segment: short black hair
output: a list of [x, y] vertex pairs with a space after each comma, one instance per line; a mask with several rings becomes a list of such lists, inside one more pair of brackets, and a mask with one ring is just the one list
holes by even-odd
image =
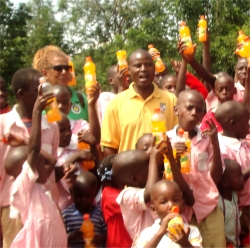
[[21, 89], [26, 90], [29, 88], [29, 84], [34, 82], [35, 81], [40, 79], [38, 78], [42, 76], [41, 72], [38, 71], [32, 68], [22, 68], [15, 72], [15, 73], [12, 78], [11, 84], [12, 90], [15, 96], [17, 97], [17, 91]]

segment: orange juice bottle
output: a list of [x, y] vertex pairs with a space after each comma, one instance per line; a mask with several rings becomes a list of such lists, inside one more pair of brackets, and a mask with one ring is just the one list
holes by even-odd
[[[88, 160], [90, 161], [83, 161], [81, 165], [81, 167], [85, 170], [89, 170], [95, 167], [95, 164], [93, 160]], [[90, 146], [86, 143], [83, 142], [79, 142], [78, 145], [78, 149], [81, 150], [88, 150], [88, 151], [90, 150]]]
[[75, 74], [74, 65], [71, 59], [70, 58], [69, 56], [68, 65], [72, 67], [72, 70], [70, 71], [71, 75], [71, 79], [68, 83], [68, 86], [72, 86], [76, 85], [76, 79]]
[[[238, 45], [243, 44], [244, 46], [244, 39], [247, 37], [241, 29], [239, 32], [239, 35], [237, 39], [237, 43]], [[243, 54], [244, 56], [244, 47], [243, 47], [240, 49], [237, 48], [235, 52], [236, 54], [242, 57]]]
[[116, 52], [116, 54], [118, 62], [119, 70], [121, 70], [125, 68], [128, 68], [127, 58], [126, 51], [124, 50], [120, 50]]
[[180, 25], [180, 29], [179, 32], [181, 40], [182, 41], [184, 41], [186, 46], [188, 47], [184, 50], [184, 54], [191, 54], [195, 51], [194, 50], [191, 37], [190, 32], [190, 30], [187, 25], [186, 27], [186, 22], [182, 21]]
[[207, 39], [206, 34], [207, 22], [204, 15], [203, 14], [200, 18], [199, 23], [198, 21], [199, 33], [199, 42], [205, 42]]
[[155, 64], [155, 68], [156, 72], [160, 73], [161, 72], [165, 70], [165, 66], [162, 60], [161, 59], [159, 51], [155, 48], [154, 47], [151, 43], [149, 46], [148, 44], [149, 53], [152, 57], [153, 60]]
[[245, 37], [244, 42], [244, 52], [242, 57], [246, 57], [248, 61], [248, 66], [250, 66], [250, 39], [249, 37]]
[[184, 131], [181, 127], [178, 131], [179, 140], [180, 142], [184, 142], [188, 149], [187, 150], [184, 154], [182, 154], [180, 158], [181, 170], [182, 173], [189, 173], [190, 171], [190, 159], [191, 151], [190, 153], [191, 142], [188, 135], [188, 132], [184, 132]]
[[163, 114], [162, 112], [161, 114], [160, 108], [154, 110], [154, 113], [151, 120], [152, 126], [152, 132], [154, 137], [155, 135], [156, 142], [155, 142], [156, 144], [160, 143], [161, 140], [165, 140], [166, 136], [166, 120]]
[[[168, 228], [169, 230], [172, 234], [177, 235], [177, 233], [175, 229], [174, 230], [174, 225], [178, 224], [181, 225], [181, 226], [184, 230], [184, 226], [182, 217], [178, 214], [177, 216], [172, 219], [168, 222]], [[179, 208], [177, 206], [173, 206], [171, 209], [171, 212], [179, 213]], [[176, 228], [178, 229], [177, 226]]]
[[82, 224], [81, 229], [80, 229], [83, 234], [83, 238], [85, 243], [84, 246], [86, 248], [94, 248], [94, 244], [93, 246], [92, 241], [93, 239], [95, 234], [94, 233], [94, 224], [91, 222], [89, 214], [84, 214], [83, 216], [83, 220], [84, 220]]
[[167, 157], [164, 155], [164, 178], [168, 180], [172, 180], [173, 179], [171, 165], [170, 167], [170, 163]]
[[[46, 106], [45, 110], [47, 118], [47, 120], [49, 123], [54, 122], [61, 120], [61, 114], [58, 108], [57, 102], [55, 97], [48, 101], [51, 102]], [[45, 77], [41, 77], [40, 76], [39, 81], [42, 86], [42, 90], [43, 94], [51, 93], [53, 92], [51, 84], [47, 82], [46, 81]]]
[[96, 68], [94, 63], [92, 62], [92, 58], [90, 57], [86, 57], [86, 62], [84, 66], [84, 74], [86, 91], [87, 95], [92, 93], [89, 89], [91, 86], [96, 84], [96, 71], [95, 73]]

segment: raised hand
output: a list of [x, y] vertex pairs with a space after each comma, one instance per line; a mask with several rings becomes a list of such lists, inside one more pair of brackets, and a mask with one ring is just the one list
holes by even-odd
[[212, 118], [205, 120], [206, 123], [209, 128], [205, 129], [202, 133], [202, 136], [209, 136], [212, 144], [217, 144], [218, 142], [218, 135], [217, 128]]
[[96, 103], [99, 97], [100, 93], [100, 86], [97, 82], [97, 84], [95, 84], [89, 87], [88, 90], [89, 93], [87, 95], [88, 100], [88, 104], [91, 105], [95, 106]]
[[194, 57], [196, 49], [196, 44], [193, 44], [194, 52], [191, 54], [185, 54], [184, 52], [187, 47], [188, 46], [186, 46], [184, 41], [181, 41], [181, 39], [179, 39], [177, 47], [178, 52], [182, 57], [182, 58], [188, 62], [190, 62]]
[[182, 247], [190, 247], [191, 245], [188, 239], [190, 231], [190, 230], [189, 226], [186, 231], [183, 228], [180, 224], [174, 224], [173, 227], [176, 233], [172, 233], [171, 231], [168, 232], [168, 236], [176, 243], [180, 245]]

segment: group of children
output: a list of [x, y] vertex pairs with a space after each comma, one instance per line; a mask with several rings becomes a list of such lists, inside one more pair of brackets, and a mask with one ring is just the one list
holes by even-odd
[[[93, 85], [84, 106], [88, 111], [88, 119], [76, 118], [69, 118], [72, 107], [72, 97], [75, 92], [64, 83], [59, 83], [59, 73], [64, 74], [69, 69], [66, 65], [59, 70], [58, 63], [65, 63], [64, 54], [50, 45], [49, 51], [61, 59], [51, 58], [55, 64], [51, 67], [58, 78], [58, 83], [53, 83], [53, 93], [43, 94], [38, 78], [49, 74], [30, 68], [19, 69], [13, 76], [11, 84], [17, 103], [11, 110], [6, 101], [6, 87], [4, 81], [0, 78], [2, 92], [5, 100], [1, 99], [0, 132], [0, 180], [1, 230], [3, 237], [3, 247], [81, 247], [85, 245], [81, 227], [84, 214], [89, 214], [94, 226], [93, 247], [250, 247], [250, 217], [250, 145], [246, 138], [249, 133], [250, 105], [250, 69], [245, 58], [239, 58], [236, 65], [236, 81], [223, 71], [214, 75], [195, 60], [194, 55], [188, 56], [184, 55], [185, 43], [178, 42], [178, 51], [182, 57], [182, 62], [171, 61], [176, 74], [155, 75], [155, 83], [162, 89], [177, 95], [178, 100], [174, 110], [178, 118], [178, 125], [167, 131], [165, 139], [156, 144], [152, 133], [146, 133], [138, 140], [134, 149], [103, 157], [100, 146], [100, 127], [108, 102], [127, 87], [126, 70], [120, 71], [116, 65], [108, 69], [107, 78], [113, 88], [112, 94], [106, 92], [100, 93], [100, 85]], [[178, 134], [179, 128], [187, 132], [191, 141], [191, 171], [183, 175], [180, 170], [180, 156], [188, 150], [185, 143], [179, 141]], [[57, 123], [48, 123], [42, 112], [54, 96], [62, 117]], [[173, 206], [177, 206], [185, 224], [174, 226], [175, 233], [167, 228], [168, 222], [178, 215], [170, 210]], [[168, 159], [172, 171], [173, 181], [164, 179], [164, 158]], [[186, 70], [188, 63], [204, 81], [203, 84], [193, 75]], [[91, 161], [95, 164], [92, 169], [86, 170], [83, 164]], [[89, 148], [81, 150], [78, 143], [87, 143]], [[39, 52], [42, 57], [46, 49]]]

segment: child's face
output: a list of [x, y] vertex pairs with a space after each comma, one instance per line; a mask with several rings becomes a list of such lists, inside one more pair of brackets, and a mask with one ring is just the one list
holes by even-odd
[[245, 83], [247, 75], [247, 68], [248, 62], [247, 64], [247, 59], [243, 58], [239, 59], [236, 65], [235, 71], [236, 75], [236, 77], [240, 82], [244, 87], [245, 85]]
[[82, 214], [91, 212], [93, 204], [94, 199], [96, 194], [96, 187], [90, 187], [84, 183], [75, 182], [78, 184], [75, 188], [75, 185], [72, 190], [72, 197], [75, 204], [76, 209], [80, 211]]
[[244, 189], [245, 183], [244, 177], [242, 173], [242, 169], [240, 165], [236, 162], [234, 161], [232, 165], [229, 166], [231, 167], [225, 170], [228, 170], [226, 178], [223, 180], [227, 181], [228, 188], [232, 190], [233, 191], [239, 191]]
[[152, 138], [152, 134], [145, 134], [147, 135], [143, 135], [137, 145], [137, 150], [141, 150], [146, 152], [150, 154], [151, 150], [152, 146], [151, 148]]
[[59, 122], [58, 123], [59, 130], [60, 134], [60, 139], [59, 146], [62, 147], [66, 147], [70, 144], [72, 133], [70, 123], [68, 119], [66, 118], [64, 119]]
[[200, 121], [203, 115], [204, 111], [204, 101], [202, 98], [198, 98], [194, 97], [197, 95], [189, 94], [188, 93], [187, 97], [180, 102], [178, 104], [177, 112], [180, 126], [186, 131], [188, 131], [193, 130]]
[[221, 76], [216, 80], [215, 84], [215, 88], [214, 92], [221, 104], [222, 103], [228, 101], [233, 100], [233, 97], [236, 92], [236, 90], [234, 86], [234, 82], [232, 78], [228, 76]]
[[49, 82], [53, 85], [54, 85], [58, 84], [66, 87], [71, 78], [71, 74], [69, 70], [61, 69], [58, 70], [58, 67], [52, 68], [54, 66], [68, 66], [68, 61], [66, 57], [53, 57], [49, 59], [50, 64], [50, 68], [46, 68], [44, 73], [48, 79], [48, 83]]
[[176, 88], [177, 79], [174, 77], [169, 77], [165, 79], [163, 83], [162, 81], [162, 85], [161, 89], [165, 91], [167, 91], [173, 93], [175, 92]]
[[158, 192], [154, 191], [154, 195], [150, 198], [152, 198], [153, 206], [154, 211], [156, 212], [161, 220], [167, 215], [171, 213], [171, 208], [176, 205], [179, 209], [180, 213], [182, 212], [183, 201], [181, 192], [177, 185], [174, 184], [166, 185], [165, 184], [160, 187], [159, 186], [157, 191]]
[[59, 110], [66, 115], [68, 115], [70, 111], [71, 107], [70, 94], [69, 92], [61, 91], [57, 89], [55, 90], [53, 91], [55, 92], [53, 92], [56, 98]]

